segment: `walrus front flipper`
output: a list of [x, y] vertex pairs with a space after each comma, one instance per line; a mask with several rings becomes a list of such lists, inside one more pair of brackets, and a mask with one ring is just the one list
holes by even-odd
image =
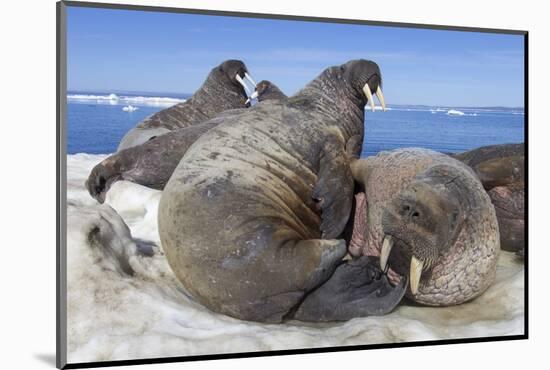
[[338, 266], [331, 278], [307, 296], [294, 314], [293, 318], [302, 321], [345, 321], [356, 317], [384, 315], [392, 311], [401, 300], [407, 289], [407, 280], [404, 276], [398, 285], [394, 287], [389, 282], [386, 276], [378, 267], [379, 263], [378, 257], [364, 256], [358, 259], [347, 261]]
[[319, 172], [317, 182], [313, 190], [312, 198], [318, 201], [322, 212], [322, 222], [320, 226], [323, 239], [335, 239], [343, 232], [349, 217], [352, 208], [354, 183], [348, 159], [345, 152], [344, 145], [339, 139], [331, 135], [325, 142], [320, 152], [319, 167]]

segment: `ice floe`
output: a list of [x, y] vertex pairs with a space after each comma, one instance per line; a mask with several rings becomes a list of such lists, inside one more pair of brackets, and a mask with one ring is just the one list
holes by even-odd
[[121, 109], [126, 112], [132, 112], [139, 109], [140, 108], [130, 105], [126, 106]]
[[97, 103], [120, 104], [125, 104], [132, 103], [137, 105], [158, 106], [168, 107], [186, 101], [185, 99], [174, 98], [170, 97], [142, 96], [135, 96], [117, 95], [113, 93], [107, 95], [79, 94], [68, 94], [67, 97], [68, 101], [92, 101]]
[[479, 298], [459, 306], [443, 308], [421, 307], [404, 303], [391, 314], [381, 317], [356, 318], [347, 322], [312, 324], [296, 322], [274, 325], [245, 322], [212, 312], [193, 301], [171, 271], [161, 247], [157, 229], [157, 208], [161, 193], [123, 180], [114, 184], [107, 196], [105, 205], [100, 205], [85, 191], [84, 182], [93, 166], [104, 159], [107, 155], [74, 154], [67, 157], [68, 228], [67, 233], [68, 295], [68, 362], [81, 362], [274, 350], [457, 338], [524, 334], [524, 266], [513, 254], [502, 251], [499, 260], [496, 282]]

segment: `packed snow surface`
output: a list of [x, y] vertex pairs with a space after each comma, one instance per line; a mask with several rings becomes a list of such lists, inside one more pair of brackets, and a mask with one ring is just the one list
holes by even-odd
[[129, 182], [118, 182], [109, 190], [105, 205], [99, 205], [85, 190], [84, 183], [92, 167], [107, 156], [103, 155], [74, 154], [68, 156], [67, 196], [68, 200], [67, 260], [68, 268], [68, 362], [83, 362], [243, 352], [414, 341], [524, 334], [524, 265], [513, 254], [502, 251], [500, 255], [496, 282], [480, 297], [463, 305], [444, 308], [435, 308], [402, 304], [391, 314], [381, 317], [356, 318], [347, 322], [312, 324], [296, 322], [274, 325], [245, 322], [212, 312], [192, 300], [170, 270], [161, 248], [157, 228], [157, 208], [161, 193]]

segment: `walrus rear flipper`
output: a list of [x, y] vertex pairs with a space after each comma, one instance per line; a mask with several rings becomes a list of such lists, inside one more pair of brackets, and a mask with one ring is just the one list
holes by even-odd
[[403, 277], [398, 285], [394, 287], [389, 282], [385, 274], [380, 271], [378, 257], [364, 256], [358, 259], [347, 261], [338, 266], [330, 279], [306, 297], [294, 315], [294, 319], [302, 321], [345, 321], [356, 317], [384, 315], [392, 311], [401, 300], [407, 289], [407, 278]]
[[320, 226], [323, 239], [335, 239], [342, 233], [348, 220], [352, 208], [354, 183], [348, 159], [344, 148], [344, 144], [334, 135], [330, 135], [325, 142], [320, 152], [318, 180], [313, 190], [312, 198], [318, 201], [322, 212], [322, 222]]

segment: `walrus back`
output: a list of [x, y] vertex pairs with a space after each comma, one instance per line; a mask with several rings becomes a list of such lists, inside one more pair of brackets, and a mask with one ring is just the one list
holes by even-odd
[[[287, 127], [282, 120], [272, 119], [259, 120], [257, 114], [264, 114], [259, 109], [254, 112], [233, 117], [204, 135], [187, 151], [165, 188], [159, 207], [159, 228], [162, 244], [172, 269], [194, 297], [204, 305], [235, 317], [264, 321], [273, 316], [275, 321], [281, 319], [283, 307], [287, 310], [298, 302], [317, 277], [312, 277], [324, 259], [336, 260], [336, 254], [345, 252], [345, 246], [335, 246], [333, 255], [323, 257], [325, 246], [316, 241], [320, 236], [320, 215], [311, 196], [313, 186], [317, 180], [314, 166], [292, 151], [290, 144], [281, 140], [288, 136]], [[297, 243], [311, 240], [311, 246], [296, 247]]]

